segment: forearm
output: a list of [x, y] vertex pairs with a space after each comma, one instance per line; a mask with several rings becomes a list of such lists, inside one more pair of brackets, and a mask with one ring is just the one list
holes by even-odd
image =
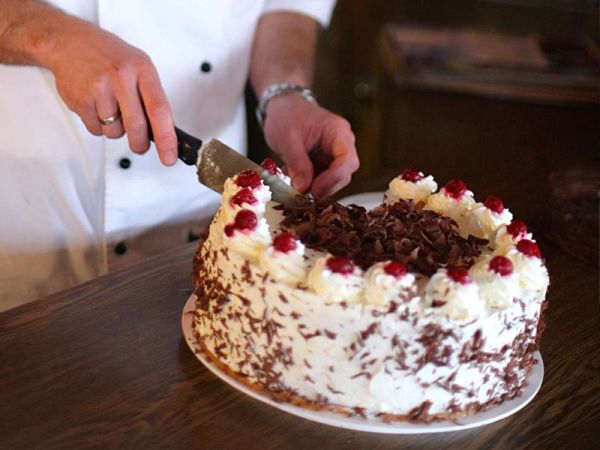
[[265, 15], [260, 19], [254, 40], [250, 70], [250, 80], [256, 95], [260, 95], [267, 86], [274, 83], [287, 82], [309, 87], [313, 77], [315, 54], [318, 32], [318, 25], [313, 19], [299, 14], [283, 12], [274, 12]]
[[0, 0], [0, 64], [29, 65], [47, 66], [47, 57], [57, 45], [58, 35], [78, 24], [83, 22], [41, 1], [33, 0]]

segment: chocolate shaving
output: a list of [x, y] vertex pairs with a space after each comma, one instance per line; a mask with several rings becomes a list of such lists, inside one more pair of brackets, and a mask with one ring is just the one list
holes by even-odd
[[308, 247], [317, 250], [325, 250], [336, 256], [348, 257], [365, 270], [379, 261], [394, 260], [406, 263], [411, 271], [431, 276], [439, 267], [452, 266], [469, 268], [480, 253], [480, 247], [489, 242], [470, 236], [466, 239], [459, 235], [457, 223], [449, 218], [422, 208], [422, 204], [401, 200], [393, 204], [384, 204], [370, 211], [357, 205], [343, 206], [330, 199], [316, 201], [302, 197], [293, 207], [282, 207], [284, 215], [283, 227], [294, 234]]
[[427, 416], [430, 408], [432, 404], [430, 401], [424, 401], [418, 406], [409, 411], [408, 415], [409, 421], [413, 422], [417, 422]]

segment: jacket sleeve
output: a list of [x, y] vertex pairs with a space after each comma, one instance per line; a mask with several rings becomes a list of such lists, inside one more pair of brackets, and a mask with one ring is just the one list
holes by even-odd
[[336, 1], [337, 0], [266, 0], [263, 14], [276, 11], [285, 11], [299, 13], [310, 17], [314, 19], [322, 26], [327, 26], [330, 20]]

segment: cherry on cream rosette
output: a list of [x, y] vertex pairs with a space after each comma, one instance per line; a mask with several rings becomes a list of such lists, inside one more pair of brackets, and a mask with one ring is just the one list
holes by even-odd
[[405, 169], [400, 175], [396, 177], [389, 183], [389, 187], [385, 194], [386, 203], [393, 203], [401, 199], [406, 200], [412, 200], [415, 202], [421, 202], [426, 203], [429, 196], [437, 190], [438, 186], [434, 179], [431, 175], [425, 176], [422, 172], [411, 169]]
[[471, 277], [479, 285], [479, 295], [489, 308], [505, 309], [511, 306], [515, 298], [519, 298], [521, 292], [518, 275], [514, 271], [512, 261], [506, 257], [501, 255], [497, 255], [491, 258], [482, 260], [472, 266], [469, 272]]
[[271, 241], [271, 237], [267, 222], [264, 217], [257, 216], [255, 212], [245, 209], [241, 209], [236, 215], [233, 221], [224, 226], [225, 242], [228, 248], [254, 260], [258, 259], [262, 251]]
[[540, 249], [536, 243], [527, 239], [522, 239], [517, 243], [516, 248], [509, 249], [506, 255], [511, 261], [518, 276], [520, 286], [526, 296], [537, 293], [545, 296], [549, 283], [548, 271], [543, 263]]
[[466, 183], [460, 179], [451, 180], [438, 192], [429, 196], [427, 200], [427, 208], [437, 213], [451, 218], [457, 222], [461, 227], [464, 226], [464, 220], [474, 204], [473, 193], [467, 189]]
[[274, 237], [271, 245], [264, 250], [260, 256], [260, 265], [263, 270], [276, 280], [292, 284], [296, 284], [304, 281], [306, 277], [307, 265], [304, 256], [305, 247], [303, 243], [295, 239], [293, 235], [287, 232], [283, 232]]
[[278, 166], [276, 162], [270, 158], [266, 158], [261, 162], [261, 167], [267, 171], [272, 175], [277, 177], [286, 183], [286, 184], [291, 185], [291, 178], [283, 173], [283, 172]]
[[498, 229], [494, 241], [495, 254], [504, 254], [510, 249], [516, 247], [517, 243], [522, 239], [533, 240], [532, 234], [528, 232], [527, 224], [519, 220], [513, 220], [509, 225], [501, 225]]
[[501, 225], [506, 225], [510, 223], [513, 217], [511, 212], [505, 207], [501, 199], [491, 195], [489, 195], [484, 202], [477, 202], [471, 208], [466, 217], [466, 232], [482, 239], [491, 240], [495, 237], [496, 232]]
[[415, 294], [415, 276], [409, 272], [405, 264], [395, 261], [387, 261], [374, 264], [365, 272], [366, 287], [364, 295], [366, 303], [375, 306], [381, 306], [389, 304], [392, 301], [405, 302], [410, 300]]
[[430, 279], [425, 288], [425, 294], [424, 298], [426, 306], [432, 307], [437, 313], [445, 315], [451, 319], [460, 320], [478, 317], [483, 314], [485, 307], [485, 303], [480, 299], [478, 285], [470, 278], [468, 270], [461, 268], [445, 268], [437, 271]]
[[318, 294], [327, 302], [338, 302], [357, 303], [361, 302], [364, 289], [365, 282], [362, 270], [353, 263], [350, 259], [344, 257], [324, 256], [316, 259], [313, 266], [308, 275], [308, 285], [312, 290]]
[[271, 201], [271, 191], [262, 181], [257, 173], [251, 170], [246, 170], [232, 178], [227, 179], [224, 184], [224, 189], [221, 204], [221, 211], [224, 212], [226, 221], [231, 221], [240, 210], [244, 209], [252, 211], [259, 217], [264, 215], [267, 202]]

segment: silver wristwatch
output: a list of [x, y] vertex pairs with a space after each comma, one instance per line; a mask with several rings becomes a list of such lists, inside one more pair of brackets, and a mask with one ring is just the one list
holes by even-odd
[[260, 96], [256, 110], [256, 114], [257, 120], [261, 128], [263, 128], [266, 117], [266, 109], [269, 102], [274, 97], [290, 93], [298, 93], [307, 101], [317, 104], [317, 102], [311, 90], [302, 86], [289, 83], [277, 83], [267, 86]]

